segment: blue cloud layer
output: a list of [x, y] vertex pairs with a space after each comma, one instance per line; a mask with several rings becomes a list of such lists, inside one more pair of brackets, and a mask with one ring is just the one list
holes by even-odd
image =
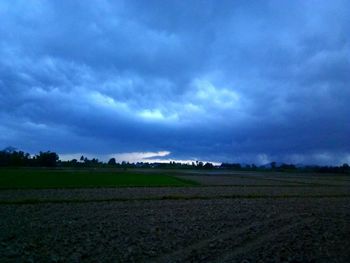
[[107, 1], [33, 1], [0, 2], [0, 146], [14, 145], [28, 151], [51, 149], [63, 154], [82, 153], [110, 154], [124, 152], [150, 152], [169, 151], [171, 158], [222, 161], [263, 162], [271, 160], [290, 162], [335, 163], [350, 162], [350, 106], [350, 2], [343, 0], [329, 2], [309, 1], [257, 1], [253, 2], [241, 1], [118, 1], [114, 3]]

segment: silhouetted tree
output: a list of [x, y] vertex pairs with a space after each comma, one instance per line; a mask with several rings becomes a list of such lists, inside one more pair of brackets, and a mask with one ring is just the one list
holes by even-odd
[[276, 162], [272, 162], [270, 163], [271, 169], [276, 169]]
[[205, 169], [213, 169], [214, 167], [215, 166], [211, 163], [207, 162], [204, 166]]
[[58, 157], [57, 153], [48, 151], [49, 152], [40, 152], [39, 155], [36, 155], [35, 158], [36, 161], [39, 166], [52, 167], [56, 166], [57, 164], [58, 159], [59, 161], [59, 155]]
[[241, 164], [237, 163], [223, 163], [219, 166], [222, 168], [229, 169], [240, 170], [242, 168]]
[[115, 158], [111, 158], [108, 162], [108, 165], [116, 165], [116, 159]]
[[282, 163], [284, 164], [280, 165], [279, 170], [283, 171], [284, 170], [294, 170], [296, 169], [295, 165], [291, 164], [286, 164]]
[[0, 151], [0, 166], [28, 166], [32, 165], [32, 160], [29, 153], [26, 153], [22, 151]]

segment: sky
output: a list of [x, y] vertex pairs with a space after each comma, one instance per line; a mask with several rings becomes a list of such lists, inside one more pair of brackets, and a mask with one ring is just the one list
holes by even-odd
[[233, 1], [202, 0], [180, 1], [171, 0], [121, 1], [92, 0], [88, 1], [64, 0], [41, 1], [31, 0], [6, 0], [0, 2], [0, 149], [10, 146], [32, 153], [49, 150], [57, 152], [63, 160], [83, 155], [105, 159], [116, 157], [118, 161], [193, 160], [265, 164], [272, 161], [303, 164], [339, 165], [350, 161], [350, 0], [317, 1], [307, 0], [283, 1], [279, 0]]

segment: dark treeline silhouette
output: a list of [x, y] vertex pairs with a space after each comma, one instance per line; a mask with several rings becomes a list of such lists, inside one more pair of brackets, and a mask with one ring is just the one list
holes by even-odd
[[124, 161], [120, 163], [116, 162], [115, 158], [111, 158], [107, 163], [97, 160], [99, 159], [94, 158], [90, 160], [87, 157], [81, 156], [79, 160], [75, 159], [68, 161], [59, 161], [57, 166], [68, 167], [103, 167], [126, 168], [153, 168], [176, 169], [194, 169], [198, 168], [203, 169], [212, 169], [217, 168], [213, 164], [209, 162], [205, 163], [197, 161], [190, 164], [171, 161], [169, 163], [165, 163], [153, 162], [154, 163], [146, 162], [138, 162], [132, 163]]
[[59, 157], [56, 153], [48, 151], [49, 152], [41, 152], [38, 154], [34, 156], [32, 156], [28, 153], [26, 153], [22, 151], [9, 151], [3, 150], [5, 151], [0, 151], [0, 166], [7, 166], [20, 167], [25, 166], [32, 167], [30, 166], [37, 167], [35, 166], [46, 167], [53, 167], [57, 166], [57, 163], [59, 159]]
[[151, 168], [174, 169], [219, 169], [239, 171], [265, 171], [288, 172], [306, 172], [329, 173], [350, 173], [350, 167], [346, 163], [340, 166], [297, 166], [293, 164], [278, 164], [274, 162], [261, 166], [256, 166], [255, 164], [223, 163], [220, 165], [214, 165], [209, 162], [203, 163], [205, 162], [198, 161], [190, 163], [183, 163], [172, 161], [168, 163], [156, 163], [142, 162], [130, 163], [125, 161], [118, 163], [115, 158], [111, 158], [108, 162], [102, 162], [96, 158], [88, 159], [87, 157], [81, 156], [79, 160], [75, 159], [67, 161], [59, 160], [59, 157], [57, 153], [49, 151], [45, 152], [40, 152], [33, 156], [22, 151], [17, 151], [15, 148], [9, 147], [0, 152], [0, 167], [75, 167], [79, 168], [90, 167], [121, 168], [125, 169], [130, 168]]
[[256, 166], [255, 164], [247, 165], [242, 165], [238, 163], [221, 163], [220, 168], [224, 169], [233, 170], [240, 171], [238, 170], [247, 171], [266, 171], [287, 172], [305, 172], [328, 173], [350, 173], [350, 166], [346, 163], [340, 166], [329, 166], [309, 165], [301, 166], [297, 167], [296, 165], [292, 164], [285, 164], [283, 163], [279, 165], [275, 162], [270, 163], [262, 166]]

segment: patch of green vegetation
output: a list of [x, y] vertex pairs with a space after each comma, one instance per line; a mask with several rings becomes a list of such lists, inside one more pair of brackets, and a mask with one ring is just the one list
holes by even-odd
[[163, 174], [140, 174], [123, 171], [110, 170], [110, 171], [96, 169], [92, 170], [79, 169], [75, 170], [59, 169], [49, 169], [20, 168], [16, 169], [0, 169], [0, 189], [39, 189], [62, 188], [83, 188], [106, 187], [125, 187], [132, 186], [141, 187], [172, 186], [191, 186], [198, 185], [198, 183], [186, 179], [181, 179], [176, 177]]

